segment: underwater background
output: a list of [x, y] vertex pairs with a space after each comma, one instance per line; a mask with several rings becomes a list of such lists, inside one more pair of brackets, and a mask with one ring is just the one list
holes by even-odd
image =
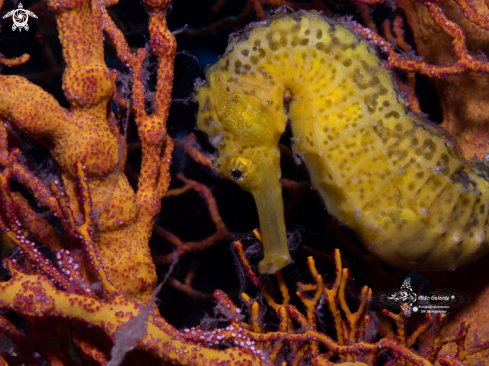
[[[161, 211], [156, 222], [161, 229], [150, 241], [151, 251], [156, 260], [159, 279], [166, 282], [158, 296], [160, 313], [178, 329], [200, 325], [221, 326], [213, 311], [215, 305], [211, 295], [217, 288], [226, 292], [235, 303], [240, 304], [239, 294], [245, 289], [259, 300], [261, 295], [247, 280], [232, 248], [232, 241], [239, 239], [243, 241], [252, 265], [256, 266], [261, 259], [260, 244], [252, 232], [259, 224], [253, 197], [229, 180], [219, 178], [210, 168], [198, 163], [188, 153], [189, 146], [207, 155], [216, 153], [204, 133], [196, 129], [197, 104], [193, 99], [195, 80], [204, 78], [204, 69], [225, 52], [229, 35], [251, 22], [259, 20], [253, 11], [243, 14], [247, 1], [228, 1], [217, 11], [213, 11], [214, 0], [176, 0], [168, 17], [169, 29], [176, 34], [178, 53], [176, 57], [173, 96], [167, 130], [176, 143], [171, 168], [171, 191], [184, 187], [183, 179], [188, 179], [208, 188], [213, 198], [203, 191], [191, 190], [164, 198]], [[281, 164], [283, 177], [295, 183], [283, 189], [287, 231], [293, 262], [282, 271], [291, 289], [297, 281], [310, 282], [306, 260], [309, 255], [315, 255], [318, 270], [327, 281], [333, 282], [335, 274], [331, 255], [335, 248], [339, 248], [345, 264], [350, 268], [351, 278], [347, 292], [351, 305], [357, 302], [359, 290], [365, 285], [374, 288], [374, 298], [371, 309], [378, 311], [394, 304], [385, 301], [386, 295], [400, 288], [406, 277], [410, 277], [414, 291], [423, 294], [442, 291], [456, 293], [460, 301], [452, 303], [448, 319], [467, 309], [489, 283], [489, 277], [485, 270], [489, 264], [487, 256], [452, 273], [423, 273], [402, 271], [383, 263], [376, 267], [369, 267], [363, 256], [367, 254], [352, 231], [338, 224], [327, 212], [318, 194], [308, 183], [307, 169], [302, 164], [298, 166], [290, 153], [292, 135], [289, 126], [281, 139], [282, 153]], [[26, 32], [11, 31], [9, 22], [3, 20], [0, 36], [0, 52], [10, 58], [26, 52], [31, 55], [31, 62], [13, 68], [3, 67], [2, 73], [26, 76], [29, 80], [55, 96], [62, 106], [69, 107], [61, 89], [63, 62], [54, 19], [43, 2], [24, 1], [23, 5], [36, 13], [40, 19], [29, 22], [30, 30]], [[143, 47], [148, 41], [147, 13], [138, 1], [122, 0], [110, 9], [110, 13], [124, 33], [131, 47]], [[433, 122], [442, 123], [443, 117], [436, 90], [427, 77], [416, 75], [416, 91], [422, 112]], [[22, 136], [27, 164], [35, 170], [56, 174], [58, 167], [47, 150], [27, 137]], [[134, 188], [137, 181], [131, 181], [131, 172], [137, 172], [141, 163], [140, 151], [129, 149], [138, 139], [134, 121], [128, 120], [129, 154], [126, 172]], [[213, 235], [216, 229], [209, 212], [209, 202], [215, 202], [218, 213], [227, 229], [228, 237], [211, 245], [201, 244], [204, 239]], [[324, 1], [333, 14], [349, 15], [361, 23], [361, 16], [351, 2]], [[171, 259], [173, 248], [168, 231], [184, 242], [195, 242], [196, 249]], [[394, 19], [397, 10], [381, 5], [370, 10], [379, 30], [384, 19]], [[109, 67], [125, 71], [125, 67], [117, 58], [113, 47], [106, 40], [106, 62]], [[335, 334], [332, 315], [325, 311], [319, 318], [318, 329], [327, 334]], [[278, 294], [279, 290], [270, 276], [259, 276], [268, 290]], [[479, 323], [476, 339], [489, 339], [489, 325]], [[414, 329], [425, 317], [415, 313], [409, 320], [408, 329]], [[269, 313], [262, 315], [266, 324], [277, 324], [277, 317]], [[19, 190], [33, 202], [33, 197], [22, 186], [12, 183], [13, 190]], [[194, 274], [190, 289], [181, 287], [189, 272]], [[413, 45], [413, 34], [406, 28], [406, 40]], [[156, 85], [153, 74], [149, 80], [150, 89]], [[216, 22], [225, 23], [209, 29]], [[399, 76], [404, 81], [406, 76], [400, 71]]]

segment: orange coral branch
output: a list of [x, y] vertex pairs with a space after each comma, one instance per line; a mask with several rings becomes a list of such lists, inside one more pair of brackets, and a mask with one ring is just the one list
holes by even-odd
[[[179, 174], [185, 187], [168, 191], [173, 143], [166, 130], [173, 78], [173, 61], [176, 49], [175, 39], [167, 27], [168, 0], [144, 0], [149, 12], [150, 49], [157, 59], [157, 83], [152, 115], [147, 112], [144, 62], [149, 54], [143, 48], [133, 53], [105, 8], [118, 2], [114, 0], [70, 0], [62, 2], [48, 0], [47, 4], [57, 20], [66, 68], [62, 88], [71, 107], [65, 110], [50, 95], [20, 76], [0, 76], [0, 197], [1, 203], [0, 226], [13, 243], [23, 250], [25, 257], [20, 261], [5, 260], [13, 278], [0, 284], [0, 306], [27, 318], [27, 329], [36, 349], [54, 365], [71, 364], [65, 354], [42, 343], [43, 338], [55, 334], [66, 349], [62, 335], [66, 328], [65, 321], [93, 327], [113, 340], [133, 321], [139, 321], [145, 332], [134, 346], [168, 363], [202, 365], [232, 364], [241, 365], [262, 364], [292, 355], [287, 361], [294, 365], [309, 359], [314, 366], [331, 364], [327, 359], [336, 354], [340, 360], [356, 360], [362, 353], [363, 361], [373, 364], [380, 353], [389, 350], [397, 364], [431, 365], [436, 363], [459, 366], [466, 357], [489, 347], [489, 342], [470, 348], [464, 347], [469, 327], [465, 322], [457, 334], [443, 338], [438, 334], [444, 325], [442, 316], [435, 326], [436, 338], [425, 359], [412, 348], [420, 335], [434, 323], [432, 315], [409, 336], [402, 315], [387, 313], [397, 324], [396, 339], [383, 338], [376, 342], [364, 341], [372, 319], [367, 314], [372, 291], [365, 286], [359, 293], [358, 308], [354, 313], [349, 307], [345, 295], [349, 272], [342, 264], [339, 251], [335, 251], [336, 277], [331, 289], [326, 286], [311, 257], [307, 261], [313, 283], [298, 283], [296, 295], [305, 307], [304, 313], [291, 303], [291, 295], [282, 271], [275, 276], [283, 300], [278, 301], [255, 274], [240, 242], [234, 244], [246, 273], [277, 317], [276, 331], [267, 329], [261, 316], [266, 306], [242, 293], [249, 312], [249, 319], [223, 291], [214, 291], [220, 316], [229, 323], [226, 328], [205, 331], [200, 328], [180, 332], [163, 320], [150, 300], [157, 279], [148, 245], [155, 217], [161, 208], [160, 197], [181, 194], [191, 189], [197, 191], [206, 201], [217, 232], [201, 241], [184, 242], [158, 226], [155, 230], [176, 246], [177, 254], [204, 249], [218, 240], [230, 238], [210, 189]], [[381, 3], [381, 0], [365, 0], [358, 6], [371, 30], [355, 25], [358, 31], [389, 55], [391, 67], [408, 71], [407, 98], [414, 98], [414, 71], [438, 78], [468, 70], [487, 72], [487, 63], [469, 55], [462, 28], [447, 19], [435, 2], [422, 2], [438, 25], [451, 37], [458, 61], [451, 66], [436, 66], [402, 57], [382, 38], [372, 32], [374, 25], [366, 14], [365, 4]], [[119, 103], [134, 114], [141, 142], [142, 164], [136, 193], [129, 185], [124, 171], [127, 149], [125, 138], [119, 133], [112, 114], [106, 111], [115, 98], [115, 73], [106, 68], [102, 40], [104, 30], [112, 40], [119, 58], [127, 64], [133, 80], [131, 103]], [[54, 194], [22, 164], [16, 160], [17, 148], [8, 146], [15, 134], [13, 127], [46, 146], [61, 165], [62, 181], [50, 185]], [[320, 0], [305, 3], [277, 0], [249, 0], [239, 17], [225, 19], [200, 33], [232, 22], [237, 28], [254, 9], [258, 17], [265, 18], [264, 6], [288, 5], [294, 8], [325, 7]], [[20, 194], [10, 192], [9, 181], [13, 177], [32, 192], [37, 201], [62, 220], [64, 237], [34, 211]], [[37, 364], [25, 339], [5, 318], [0, 317], [0, 330], [11, 337], [22, 350], [20, 357], [0, 356], [0, 364], [17, 363], [23, 356], [28, 364]], [[318, 331], [316, 317], [324, 298], [334, 318], [337, 341]], [[75, 331], [72, 339], [84, 354], [100, 364], [108, 363], [108, 357], [88, 339]], [[403, 36], [401, 17], [396, 17], [392, 35], [386, 22], [386, 38], [406, 52], [409, 48]], [[487, 29], [489, 22], [464, 0], [456, 2], [470, 22]], [[193, 145], [194, 137], [190, 135], [182, 148], [197, 162], [211, 169], [210, 159]], [[204, 296], [190, 286], [195, 273], [192, 269], [182, 283], [172, 278], [169, 284], [199, 299]], [[26, 237], [29, 233], [48, 248], [56, 262], [48, 260]], [[309, 184], [283, 180], [283, 187], [292, 189], [296, 199]], [[443, 344], [457, 344], [457, 354], [453, 357], [439, 354]], [[0, 63], [14, 66], [28, 60], [28, 55], [9, 60], [0, 55]], [[55, 319], [56, 329], [42, 329], [45, 318]], [[411, 99], [411, 109], [419, 112], [419, 106]], [[169, 255], [158, 258], [161, 263], [168, 263]], [[335, 236], [344, 239], [336, 226]], [[215, 5], [216, 10], [226, 2], [219, 1]]]
[[[0, 308], [8, 307], [14, 310], [20, 315], [28, 317], [40, 317], [51, 316], [91, 324], [100, 328], [110, 337], [114, 339], [116, 331], [123, 328], [125, 323], [141, 314], [143, 307], [139, 304], [131, 302], [119, 295], [109, 302], [102, 302], [79, 295], [66, 293], [58, 290], [43, 276], [22, 274], [13, 268], [10, 260], [6, 260], [6, 265], [12, 273], [12, 279], [0, 286]], [[229, 362], [233, 360], [241, 362], [249, 362], [256, 365], [260, 364], [259, 358], [252, 354], [243, 350], [232, 349], [225, 351], [221, 351], [210, 349], [202, 350], [184, 341], [182, 335], [162, 318], [150, 310], [146, 321], [146, 331], [142, 338], [137, 341], [138, 348], [144, 349], [161, 359], [177, 364], [185, 364], [189, 361], [181, 356], [185, 354], [183, 350], [188, 349], [188, 357], [202, 365], [208, 364], [212, 365], [216, 364], [216, 359], [220, 362]]]
[[[404, 37], [403, 24], [402, 17], [398, 14], [396, 14], [393, 24], [394, 36], [390, 29], [390, 22], [388, 19], [384, 21], [383, 25], [384, 27], [384, 32], [386, 40], [398, 46], [402, 50], [405, 52], [413, 51], [411, 47], [406, 41]], [[409, 104], [410, 110], [415, 113], [421, 113], [421, 109], [417, 98], [415, 94], [415, 72], [407, 72], [407, 84], [401, 82], [399, 78], [395, 76], [396, 80], [402, 91], [406, 93], [406, 98]]]
[[11, 364], [23, 364], [23, 363], [35, 366], [41, 365], [39, 361], [35, 359], [32, 353], [31, 347], [26, 337], [20, 333], [13, 323], [3, 316], [0, 316], [0, 333], [9, 337], [12, 341], [20, 350], [20, 355], [15, 357], [11, 355], [6, 352], [2, 352], [1, 356], [7, 364], [7, 362]]
[[189, 134], [183, 143], [182, 146], [186, 153], [194, 159], [198, 163], [214, 171], [214, 167], [208, 155], [205, 154], [197, 149], [195, 145], [196, 143], [196, 137], [193, 133]]
[[[256, 302], [252, 302], [248, 295], [243, 294], [244, 299], [250, 307], [251, 324], [245, 323], [239, 315], [239, 311], [222, 292], [218, 291], [213, 295], [218, 299], [219, 308], [229, 322], [229, 326], [211, 331], [203, 331], [200, 327], [184, 330], [184, 338], [192, 342], [201, 343], [207, 347], [225, 342], [230, 342], [257, 353], [270, 352], [270, 360], [275, 361], [282, 353], [284, 344], [288, 343], [295, 351], [292, 364], [298, 363], [300, 359], [308, 356], [312, 358], [312, 364], [323, 365], [328, 364], [324, 355], [319, 353], [316, 344], [323, 344], [327, 349], [326, 358], [338, 353], [340, 359], [355, 360], [359, 353], [367, 353], [366, 361], [373, 364], [380, 353], [389, 349], [399, 362], [408, 362], [415, 365], [430, 366], [434, 364], [418, 354], [405, 344], [405, 326], [404, 321], [399, 321], [399, 316], [391, 314], [398, 324], [398, 337], [401, 342], [384, 337], [375, 343], [368, 343], [364, 341], [366, 331], [360, 329], [370, 324], [370, 318], [366, 313], [372, 291], [365, 287], [361, 292], [359, 309], [355, 313], [351, 313], [344, 299], [345, 286], [341, 284], [347, 279], [346, 272], [341, 270], [339, 251], [335, 249], [336, 267], [337, 275], [332, 289], [324, 289], [325, 293], [329, 293], [331, 302], [341, 305], [341, 310], [345, 313], [347, 321], [343, 321], [344, 326], [338, 329], [337, 337], [343, 339], [343, 344], [339, 344], [329, 337], [315, 330], [314, 321], [300, 313], [295, 307], [290, 305], [285, 308], [277, 304], [264, 290], [260, 289], [270, 306], [276, 313], [279, 319], [277, 330], [264, 333], [259, 323], [259, 307]], [[241, 262], [245, 268], [247, 274], [257, 286], [261, 286], [253, 272], [246, 258], [241, 243], [236, 242], [235, 246]], [[435, 356], [435, 360], [442, 362], [453, 362], [444, 364], [459, 365], [458, 357], [451, 358], [445, 355]], [[303, 330], [297, 333], [288, 320], [288, 315], [299, 323]], [[462, 344], [465, 338], [459, 335], [446, 340], [450, 342], [458, 342]], [[319, 279], [311, 257], [309, 265], [312, 275]], [[334, 312], [334, 318], [342, 318], [341, 312]], [[301, 295], [301, 299], [305, 304], [310, 300]], [[427, 314], [428, 323], [432, 319], [430, 314]], [[417, 337], [422, 331], [418, 329], [417, 335], [412, 337]], [[357, 322], [361, 317], [363, 322]], [[316, 285], [315, 291], [320, 286]]]
[[89, 336], [88, 334], [79, 328], [76, 328], [72, 333], [72, 337], [73, 341], [81, 352], [102, 366], [106, 365], [109, 361], [103, 352], [96, 347], [87, 339]]
[[206, 294], [202, 292], [195, 290], [192, 286], [192, 281], [195, 275], [196, 265], [193, 265], [187, 274], [183, 283], [174, 278], [169, 278], [168, 282], [170, 286], [176, 289], [185, 293], [189, 296], [194, 299], [203, 300], [208, 300], [212, 299], [212, 295]]
[[210, 217], [216, 228], [213, 234], [202, 240], [184, 242], [175, 235], [158, 225], [154, 225], [153, 232], [171, 243], [175, 248], [175, 252], [166, 255], [153, 257], [156, 264], [162, 264], [171, 263], [175, 254], [178, 258], [186, 252], [195, 251], [201, 251], [211, 246], [221, 240], [230, 239], [231, 235], [228, 231], [219, 213], [216, 201], [211, 191], [207, 186], [187, 178], [181, 173], [176, 176], [186, 184], [182, 187], [168, 191], [166, 197], [176, 196], [184, 193], [190, 190], [194, 190], [202, 196], [206, 203], [209, 210]]

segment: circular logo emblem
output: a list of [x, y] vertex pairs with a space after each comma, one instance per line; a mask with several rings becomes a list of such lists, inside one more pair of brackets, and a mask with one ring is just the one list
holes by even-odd
[[33, 17], [34, 18], [38, 18], [34, 13], [28, 10], [24, 9], [23, 10], [23, 5], [19, 2], [18, 8], [11, 11], [6, 14], [3, 18], [12, 17], [13, 23], [12, 30], [14, 31], [18, 28], [20, 32], [21, 31], [23, 27], [27, 32], [29, 29], [28, 22], [29, 16]]

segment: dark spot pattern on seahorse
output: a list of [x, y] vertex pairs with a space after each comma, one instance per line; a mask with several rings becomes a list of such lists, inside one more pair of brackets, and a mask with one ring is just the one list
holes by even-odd
[[[484, 232], [489, 230], [488, 200], [489, 184], [489, 165], [465, 161], [453, 140], [409, 112], [406, 101], [394, 86], [392, 77], [369, 44], [342, 25], [317, 13], [304, 11], [292, 14], [275, 14], [263, 23], [257, 23], [247, 28], [215, 65], [207, 69], [205, 86], [197, 88], [197, 99], [201, 108], [198, 113], [198, 127], [209, 135], [220, 152], [214, 163], [220, 174], [229, 176], [229, 159], [243, 159], [254, 172], [254, 180], [240, 179], [237, 183], [257, 197], [257, 208], [266, 198], [259, 193], [274, 188], [280, 197], [279, 175], [280, 169], [278, 141], [288, 119], [293, 133], [295, 153], [302, 158], [311, 175], [311, 181], [323, 199], [329, 212], [356, 232], [359, 238], [382, 260], [405, 269], [426, 270], [451, 269], [479, 257], [489, 250]], [[274, 217], [283, 226], [281, 206], [275, 203], [258, 210], [260, 217]], [[283, 98], [287, 90], [293, 99]], [[234, 103], [231, 109], [229, 100], [232, 96]], [[275, 229], [263, 227], [262, 232]], [[275, 231], [268, 236], [279, 237]]]

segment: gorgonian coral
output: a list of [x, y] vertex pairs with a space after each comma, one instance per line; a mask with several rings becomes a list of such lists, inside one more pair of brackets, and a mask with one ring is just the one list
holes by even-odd
[[[61, 102], [22, 76], [0, 75], [0, 207], [2, 245], [19, 247], [16, 259], [5, 258], [7, 278], [0, 285], [0, 306], [7, 311], [0, 318], [0, 331], [14, 343], [11, 351], [1, 353], [2, 364], [110, 364], [155, 364], [164, 363], [195, 365], [226, 364], [311, 363], [324, 366], [333, 362], [377, 363], [386, 356], [391, 364], [439, 364], [457, 365], [488, 345], [465, 346], [469, 326], [465, 322], [455, 335], [446, 337], [441, 333], [445, 319], [428, 315], [424, 322], [410, 334], [406, 328], [406, 318], [385, 311], [383, 315], [395, 321], [396, 333], [386, 327], [377, 336], [369, 309], [371, 290], [364, 286], [356, 297], [348, 298], [349, 271], [343, 267], [337, 250], [334, 255], [336, 277], [329, 284], [312, 257], [307, 259], [307, 267], [312, 277], [312, 283], [297, 283], [296, 298], [288, 290], [297, 279], [277, 271], [276, 278], [281, 300], [272, 293], [271, 278], [258, 277], [249, 258], [257, 249], [249, 247], [248, 256], [239, 240], [234, 246], [246, 277], [258, 289], [254, 295], [247, 290], [241, 294], [242, 306], [218, 289], [213, 294], [220, 316], [203, 322], [204, 326], [180, 331], [161, 315], [154, 303], [156, 280], [155, 263], [167, 264], [186, 253], [207, 248], [218, 241], [233, 237], [222, 218], [211, 189], [181, 173], [174, 176], [184, 184], [168, 191], [173, 145], [166, 126], [170, 105], [176, 42], [167, 25], [168, 1], [147, 0], [149, 41], [147, 46], [133, 50], [126, 41], [116, 14], [108, 14], [117, 1], [66, 0], [37, 5], [32, 8], [43, 19], [56, 21], [65, 66], [54, 66], [45, 75], [27, 75], [31, 81], [63, 73]], [[183, 240], [168, 229], [154, 223], [163, 196], [175, 196], [192, 191], [198, 192], [207, 204], [215, 232], [202, 240]], [[369, 62], [379, 62], [372, 49], [377, 46], [391, 57], [387, 66], [439, 77], [467, 70], [484, 72], [485, 61], [469, 57], [463, 46], [464, 38], [456, 37], [458, 64], [434, 67], [412, 58], [406, 60], [372, 30], [355, 25], [356, 31], [372, 42]], [[19, 149], [27, 136], [46, 148], [59, 165], [60, 176], [34, 173], [24, 152]], [[195, 298], [209, 299], [209, 295], [193, 289], [196, 274], [193, 268], [184, 279], [163, 277], [170, 285]], [[201, 165], [212, 167], [208, 157], [200, 151], [193, 137], [181, 139], [174, 135], [177, 146]], [[175, 253], [152, 256], [148, 245], [152, 230], [175, 246]], [[129, 71], [128, 75], [108, 68], [104, 51], [104, 37], [108, 47]], [[283, 186], [291, 191], [291, 202], [309, 187], [308, 183], [283, 180]], [[141, 152], [139, 175], [126, 167], [128, 151]], [[243, 159], [233, 159], [231, 172], [247, 175], [255, 173]], [[325, 9], [321, 2], [299, 4], [278, 1], [268, 5]], [[1, 56], [0, 63], [17, 67], [28, 60], [28, 54], [12, 59]], [[331, 314], [335, 330], [329, 334], [319, 323], [324, 320], [327, 308]], [[255, 6], [259, 17], [264, 16], [262, 2], [250, 0], [245, 7], [245, 15]], [[137, 129], [138, 142], [127, 143], [128, 119]], [[393, 35], [384, 34], [403, 48], [397, 18]], [[441, 346], [456, 343], [457, 351], [451, 357], [441, 354]], [[436, 4], [424, 4], [439, 22], [445, 21]], [[402, 88], [415, 106], [411, 77]], [[349, 249], [368, 265], [375, 262], [350, 245]], [[278, 97], [292, 109], [291, 98], [297, 96], [286, 92]], [[330, 221], [327, 227], [348, 246], [337, 227]], [[162, 296], [164, 306], [179, 307], [171, 296]], [[318, 257], [333, 261], [330, 257], [311, 248], [303, 248]], [[459, 28], [447, 20], [446, 33]], [[293, 160], [290, 150], [282, 145], [281, 152]], [[237, 111], [230, 105], [222, 110], [231, 115]], [[371, 271], [373, 284], [380, 272]], [[41, 31], [37, 38], [46, 44]], [[358, 311], [350, 311], [355, 301]]]

